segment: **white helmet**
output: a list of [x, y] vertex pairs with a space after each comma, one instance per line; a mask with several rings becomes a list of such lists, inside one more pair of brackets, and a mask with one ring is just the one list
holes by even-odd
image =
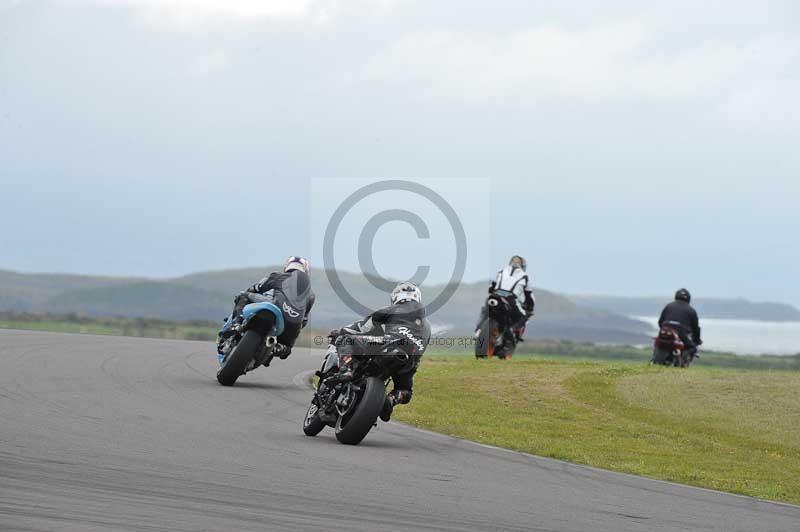
[[288, 272], [294, 270], [300, 270], [308, 274], [310, 268], [310, 264], [308, 260], [304, 258], [295, 256], [291, 256], [286, 259], [284, 268], [284, 272]]
[[421, 302], [421, 291], [414, 283], [408, 282], [400, 282], [393, 290], [391, 294], [391, 303], [396, 304], [408, 301], [412, 301]]

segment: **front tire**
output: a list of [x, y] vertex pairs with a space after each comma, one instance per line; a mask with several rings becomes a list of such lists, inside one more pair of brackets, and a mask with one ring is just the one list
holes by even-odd
[[356, 445], [362, 441], [376, 422], [382, 410], [386, 396], [385, 382], [377, 377], [368, 377], [365, 381], [365, 389], [353, 412], [348, 416], [346, 422], [342, 417], [337, 421], [336, 432], [336, 437], [339, 442], [350, 445]]
[[225, 360], [222, 366], [217, 373], [217, 379], [220, 384], [224, 386], [233, 386], [237, 379], [244, 373], [247, 366], [255, 356], [264, 338], [254, 330], [247, 330], [240, 341]]
[[325, 423], [319, 418], [319, 408], [314, 400], [310, 405], [303, 422], [303, 431], [308, 436], [315, 436], [321, 432], [325, 426]]

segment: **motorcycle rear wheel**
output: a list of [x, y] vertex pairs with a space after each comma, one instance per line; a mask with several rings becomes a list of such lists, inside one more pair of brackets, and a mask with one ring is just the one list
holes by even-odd
[[386, 390], [384, 381], [377, 377], [367, 377], [365, 380], [364, 391], [351, 413], [344, 417], [340, 417], [336, 425], [336, 437], [339, 442], [349, 445], [356, 445], [361, 442], [375, 424], [386, 399]]
[[673, 356], [670, 350], [657, 347], [654, 347], [653, 357], [651, 361], [653, 364], [664, 365], [671, 365], [673, 362]]
[[475, 343], [475, 358], [483, 358], [492, 357], [495, 353], [496, 347], [494, 343], [495, 339], [493, 333], [497, 327], [493, 320], [490, 318], [486, 318], [480, 325], [478, 337]]
[[260, 345], [263, 341], [262, 335], [253, 330], [247, 330], [240, 341], [225, 360], [222, 367], [217, 371], [217, 379], [220, 384], [224, 386], [233, 386], [238, 378], [243, 374], [248, 364], [254, 357]]

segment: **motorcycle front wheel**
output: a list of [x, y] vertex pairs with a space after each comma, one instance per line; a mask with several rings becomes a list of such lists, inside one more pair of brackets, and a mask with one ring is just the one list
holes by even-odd
[[308, 436], [315, 436], [321, 432], [325, 426], [325, 423], [319, 418], [319, 408], [316, 403], [316, 401], [312, 401], [304, 419], [303, 428], [304, 433]]

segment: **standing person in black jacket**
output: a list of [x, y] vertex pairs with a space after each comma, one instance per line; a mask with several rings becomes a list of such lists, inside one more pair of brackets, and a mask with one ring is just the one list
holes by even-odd
[[310, 312], [315, 301], [315, 295], [310, 286], [309, 263], [305, 258], [290, 256], [286, 261], [283, 272], [273, 272], [268, 276], [238, 294], [234, 301], [234, 308], [230, 318], [220, 333], [221, 339], [233, 334], [233, 329], [242, 323], [242, 312], [245, 306], [254, 301], [253, 295], [258, 294], [267, 298], [282, 310], [285, 325], [283, 331], [277, 338], [277, 343], [274, 354], [283, 360], [290, 355], [293, 346], [302, 328], [306, 326]]
[[691, 295], [687, 289], [683, 288], [676, 292], [674, 301], [666, 305], [661, 314], [658, 323], [659, 327], [666, 327], [674, 329], [678, 334], [683, 342], [686, 350], [694, 354], [702, 343], [701, 332], [698, 315], [696, 311], [691, 305]]

